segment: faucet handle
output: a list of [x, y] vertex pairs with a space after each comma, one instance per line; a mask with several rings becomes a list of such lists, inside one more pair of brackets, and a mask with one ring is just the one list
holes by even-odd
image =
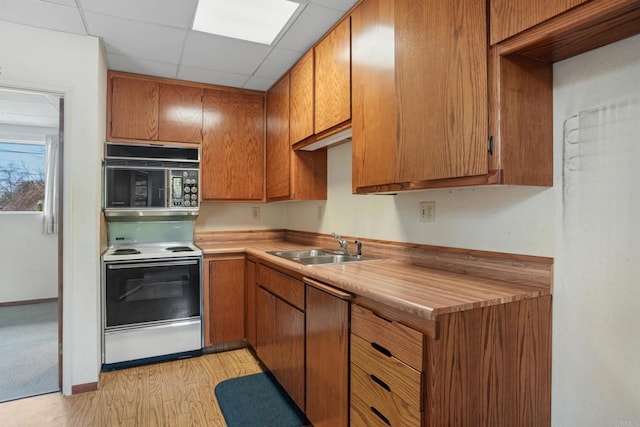
[[333, 231], [331, 235], [333, 235], [331, 236], [337, 239], [341, 239], [341, 236], [334, 232]]
[[362, 257], [362, 242], [358, 240], [355, 240], [354, 242], [356, 245], [356, 255], [360, 257], [361, 255]]

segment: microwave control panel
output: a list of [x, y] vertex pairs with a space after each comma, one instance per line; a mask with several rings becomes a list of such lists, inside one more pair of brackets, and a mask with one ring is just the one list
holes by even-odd
[[171, 182], [170, 203], [170, 207], [198, 207], [199, 189], [199, 177], [198, 170], [171, 170]]

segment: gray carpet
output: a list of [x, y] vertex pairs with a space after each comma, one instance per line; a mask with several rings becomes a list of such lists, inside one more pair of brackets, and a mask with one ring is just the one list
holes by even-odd
[[0, 402], [41, 394], [58, 391], [58, 366], [57, 347], [58, 343], [57, 318], [57, 301], [37, 304], [5, 307], [0, 307]]

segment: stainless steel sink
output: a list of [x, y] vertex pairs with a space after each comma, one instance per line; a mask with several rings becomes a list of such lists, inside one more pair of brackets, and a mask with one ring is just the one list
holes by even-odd
[[306, 265], [316, 265], [336, 263], [355, 262], [361, 261], [374, 260], [374, 258], [367, 258], [355, 255], [347, 255], [334, 251], [322, 249], [313, 249], [309, 250], [276, 251], [267, 252], [267, 253]]

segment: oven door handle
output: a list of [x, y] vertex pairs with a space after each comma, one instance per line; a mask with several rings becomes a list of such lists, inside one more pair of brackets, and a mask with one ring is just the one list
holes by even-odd
[[110, 264], [106, 267], [111, 270], [130, 269], [134, 268], [155, 267], [169, 267], [174, 266], [195, 265], [199, 263], [199, 260], [194, 260], [175, 261], [169, 262], [160, 262], [140, 263], [114, 264]]

